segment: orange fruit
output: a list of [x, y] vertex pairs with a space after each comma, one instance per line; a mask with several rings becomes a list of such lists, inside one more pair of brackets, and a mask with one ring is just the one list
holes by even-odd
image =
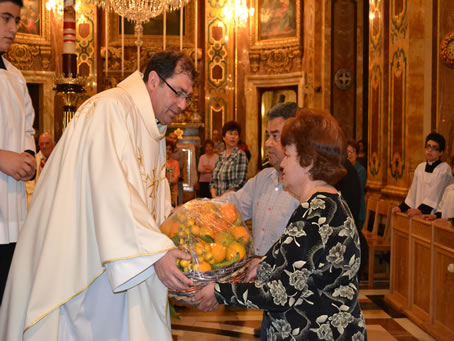
[[216, 232], [214, 238], [215, 242], [220, 244], [224, 246], [228, 246], [229, 245], [236, 240], [235, 239], [233, 235], [233, 234], [228, 231], [218, 231], [220, 232]]
[[199, 235], [204, 236], [204, 235], [208, 235], [213, 239], [214, 239], [214, 235], [213, 231], [209, 228], [205, 226], [203, 227], [201, 227], [199, 231]]
[[230, 224], [234, 224], [238, 217], [238, 213], [235, 206], [233, 204], [229, 203], [224, 203], [220, 208], [219, 212], [220, 216]]
[[241, 260], [245, 257], [246, 253], [246, 250], [243, 244], [239, 243], [241, 242], [233, 242], [229, 245], [227, 247], [226, 256], [226, 260], [230, 261], [236, 257], [237, 253], [239, 254], [239, 260]]
[[216, 231], [226, 231], [230, 229], [231, 224], [221, 218], [218, 218], [213, 221]]
[[249, 238], [250, 238], [249, 234], [245, 227], [241, 226], [235, 226], [231, 231], [237, 241], [241, 241], [241, 238], [244, 245], [245, 243], [245, 245], [249, 242]]
[[200, 225], [211, 227], [214, 223], [217, 218], [216, 214], [215, 213], [211, 211], [206, 211], [208, 212], [204, 212], [200, 215], [199, 220], [202, 224]]
[[200, 272], [204, 272], [211, 271], [211, 265], [207, 262], [203, 261], [205, 262], [201, 262], [199, 265], [198, 271]]
[[171, 227], [172, 227], [173, 223], [173, 221], [169, 219], [167, 220], [166, 220], [161, 224], [160, 229], [161, 232], [167, 235], [169, 235]]
[[219, 243], [212, 243], [211, 246], [211, 252], [216, 263], [218, 263], [223, 262], [226, 256], [226, 247], [223, 245]]
[[177, 233], [181, 232], [180, 225], [184, 228], [181, 224], [177, 222], [173, 222], [173, 223], [170, 228], [168, 235], [171, 239]]

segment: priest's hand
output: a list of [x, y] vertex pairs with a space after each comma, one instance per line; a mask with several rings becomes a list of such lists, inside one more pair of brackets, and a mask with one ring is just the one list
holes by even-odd
[[28, 153], [25, 152], [20, 154], [12, 151], [4, 150], [0, 150], [0, 171], [12, 177], [17, 181], [27, 181], [33, 178], [36, 168], [36, 162], [34, 157]]
[[184, 290], [189, 289], [193, 282], [185, 276], [178, 268], [176, 264], [177, 258], [189, 260], [191, 257], [190, 255], [178, 249], [170, 250], [154, 264], [155, 270], [159, 278], [164, 285], [168, 288], [172, 290]]
[[206, 286], [196, 293], [192, 300], [195, 302], [198, 302], [198, 309], [205, 312], [208, 312], [216, 309], [219, 305], [214, 294], [214, 289], [215, 283], [211, 283]]

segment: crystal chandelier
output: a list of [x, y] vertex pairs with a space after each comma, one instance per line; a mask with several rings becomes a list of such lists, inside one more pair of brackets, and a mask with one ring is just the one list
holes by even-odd
[[254, 8], [247, 9], [246, 0], [229, 0], [228, 4], [223, 8], [223, 13], [227, 20], [234, 20], [237, 25], [243, 26], [247, 23], [248, 17], [254, 15]]
[[129, 20], [141, 24], [147, 22], [151, 19], [160, 15], [164, 10], [171, 11], [179, 9], [185, 6], [190, 0], [90, 0], [88, 1], [98, 6], [107, 7], [112, 9], [117, 14], [124, 17]]

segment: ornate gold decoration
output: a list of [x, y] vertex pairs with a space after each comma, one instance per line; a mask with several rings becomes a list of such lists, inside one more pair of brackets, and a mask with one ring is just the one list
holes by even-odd
[[41, 62], [44, 69], [46, 70], [49, 68], [51, 53], [51, 47], [49, 46], [40, 46], [40, 48]]
[[64, 103], [63, 114], [63, 126], [65, 130], [71, 120], [75, 115], [78, 102], [81, 96], [81, 94], [85, 93], [85, 89], [83, 87], [88, 78], [80, 76], [73, 78], [72, 74], [69, 74], [68, 78], [62, 75], [56, 76], [55, 81], [56, 86], [57, 94], [62, 97]]
[[440, 59], [443, 63], [449, 67], [454, 68], [454, 31], [451, 32], [445, 35], [441, 42], [440, 47]]
[[24, 44], [13, 44], [6, 53], [7, 57], [13, 64], [17, 65], [19, 69], [27, 68], [31, 68], [33, 61], [33, 57], [38, 55], [40, 51], [39, 46], [28, 45]]
[[347, 90], [352, 86], [353, 80], [353, 74], [349, 69], [344, 68], [337, 70], [334, 77], [334, 81], [336, 86], [341, 90]]
[[[259, 51], [253, 51], [249, 52], [250, 66], [252, 72], [257, 73], [261, 69], [267, 73], [271, 73], [275, 74], [280, 73], [288, 73], [293, 70], [295, 65], [298, 67], [299, 65], [299, 57], [301, 56], [301, 52], [300, 48], [295, 46], [295, 47], [284, 48], [278, 49], [267, 49]], [[296, 59], [296, 62], [293, 61]]]

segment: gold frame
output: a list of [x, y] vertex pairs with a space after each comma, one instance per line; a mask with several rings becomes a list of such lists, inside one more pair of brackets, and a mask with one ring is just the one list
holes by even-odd
[[263, 0], [254, 0], [255, 14], [253, 20], [250, 20], [251, 44], [251, 49], [274, 48], [279, 48], [300, 45], [301, 39], [301, 0], [295, 0], [296, 9], [296, 36], [292, 37], [284, 38], [277, 38], [262, 40], [259, 39], [259, 31], [260, 9], [260, 2]]
[[[194, 46], [194, 5], [192, 1], [184, 7], [184, 22], [185, 28], [183, 38], [183, 46]], [[121, 46], [120, 21], [120, 16], [112, 11], [109, 15], [109, 44], [113, 46]], [[144, 34], [142, 37], [143, 47], [149, 46], [162, 47], [163, 39], [162, 35], [150, 35]], [[180, 42], [180, 36], [171, 36], [167, 35], [166, 40], [166, 46], [179, 46]], [[125, 46], [135, 46], [135, 41], [136, 39], [135, 35], [125, 34], [124, 40]]]
[[41, 4], [40, 5], [41, 9], [40, 11], [41, 15], [40, 24], [40, 34], [35, 34], [21, 33], [19, 32], [16, 34], [15, 43], [19, 44], [44, 45], [50, 45], [50, 13], [46, 8], [44, 0], [40, 0]]

